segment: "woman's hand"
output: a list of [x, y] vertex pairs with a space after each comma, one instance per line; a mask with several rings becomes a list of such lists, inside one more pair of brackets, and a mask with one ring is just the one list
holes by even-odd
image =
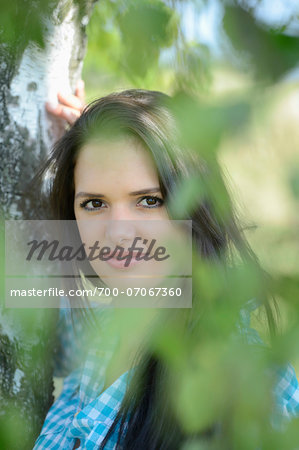
[[85, 106], [85, 95], [84, 82], [83, 80], [79, 80], [76, 87], [75, 95], [65, 95], [58, 91], [57, 97], [59, 102], [56, 106], [49, 102], [46, 102], [46, 110], [50, 113], [57, 117], [64, 119], [71, 125], [79, 118]]

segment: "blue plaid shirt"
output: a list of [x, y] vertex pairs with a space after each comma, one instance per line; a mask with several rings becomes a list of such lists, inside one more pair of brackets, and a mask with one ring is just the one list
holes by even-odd
[[[33, 450], [54, 449], [72, 450], [78, 439], [81, 441], [78, 450], [93, 450], [99, 448], [119, 409], [123, 398], [132, 372], [125, 372], [111, 385], [103, 392], [105, 372], [109, 359], [113, 352], [115, 342], [112, 342], [109, 348], [98, 350], [90, 349], [83, 364], [82, 354], [78, 351], [69, 309], [61, 307], [58, 329], [61, 346], [60, 352], [56, 355], [54, 376], [65, 376], [62, 392], [59, 397], [54, 403], [47, 414], [41, 433], [36, 442]], [[278, 371], [277, 382], [274, 392], [278, 411], [284, 416], [288, 418], [299, 416], [299, 390], [298, 381], [293, 367], [289, 364], [284, 368]], [[250, 327], [250, 319], [249, 308], [241, 311], [240, 322], [238, 326], [239, 333], [243, 334], [248, 342], [255, 344], [263, 344], [257, 332]], [[82, 334], [83, 329], [81, 322], [76, 322], [75, 326], [80, 336], [80, 346], [86, 353], [88, 334]], [[108, 450], [115, 449], [119, 430], [116, 426], [105, 447]], [[107, 309], [100, 311], [104, 322], [108, 318], [111, 310]], [[95, 366], [97, 368], [95, 377]], [[257, 307], [253, 303], [253, 308]]]

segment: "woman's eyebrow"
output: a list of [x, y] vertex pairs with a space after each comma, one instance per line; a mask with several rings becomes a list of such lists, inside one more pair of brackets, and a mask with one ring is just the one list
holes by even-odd
[[[160, 192], [160, 187], [152, 187], [154, 188], [149, 188], [131, 192], [131, 193], [128, 194], [131, 196], [141, 195], [145, 194], [154, 193]], [[105, 195], [100, 193], [92, 193], [84, 192], [80, 192], [76, 194], [75, 199], [85, 197], [105, 197]]]
[[161, 191], [160, 187], [154, 187], [152, 188], [144, 189], [136, 191], [134, 191], [128, 194], [131, 196], [141, 195], [150, 193], [154, 193], [159, 192]]
[[75, 199], [83, 197], [102, 197], [106, 196], [104, 194], [96, 193], [80, 192], [75, 195]]

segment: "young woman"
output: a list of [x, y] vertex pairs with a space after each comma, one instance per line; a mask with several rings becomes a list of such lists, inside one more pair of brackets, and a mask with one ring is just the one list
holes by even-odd
[[[230, 285], [230, 269], [235, 266], [231, 250], [236, 249], [244, 266], [254, 267], [263, 277], [256, 258], [241, 232], [230, 203], [225, 214], [221, 215], [213, 198], [208, 189], [184, 216], [176, 215], [174, 206], [182, 182], [189, 177], [198, 176], [205, 188], [213, 174], [221, 177], [218, 165], [211, 166], [198, 152], [181, 147], [170, 97], [158, 92], [135, 89], [112, 94], [95, 101], [85, 108], [71, 127], [55, 146], [46, 167], [51, 172], [50, 201], [54, 220], [76, 220], [82, 241], [98, 228], [107, 245], [129, 247], [135, 235], [131, 228], [117, 227], [118, 221], [138, 222], [165, 221], [182, 218], [192, 220], [192, 232], [195, 268], [199, 270], [213, 264], [226, 290], [213, 306], [227, 314], [223, 299], [234, 292]], [[215, 440], [219, 448], [231, 448], [227, 432], [227, 418], [203, 425], [196, 431], [186, 430], [173, 404], [172, 380], [184, 374], [181, 365], [195, 349], [209, 327], [205, 327], [205, 318], [209, 318], [209, 309], [198, 282], [193, 285], [192, 308], [159, 309], [151, 308], [145, 312], [127, 309], [110, 310], [100, 307], [96, 312], [94, 333], [89, 334], [77, 315], [78, 310], [62, 310], [60, 323], [62, 356], [57, 358], [56, 375], [66, 375], [62, 392], [49, 411], [33, 450], [50, 449], [123, 449], [128, 450], [181, 449], [189, 438]], [[235, 329], [250, 342], [260, 344], [259, 339], [247, 322], [250, 309], [258, 304], [265, 309], [270, 330], [275, 333], [275, 326], [269, 295], [260, 288], [258, 298], [247, 298], [248, 302], [230, 304], [231, 309], [241, 308], [240, 321], [230, 331]], [[278, 377], [275, 393], [278, 405], [285, 415], [299, 415], [299, 391], [297, 379], [290, 365]], [[72, 121], [68, 108], [81, 110], [80, 104], [60, 97], [65, 104], [51, 111]], [[107, 266], [103, 265], [91, 267], [100, 280]], [[109, 269], [117, 278], [120, 268], [110, 265]], [[158, 346], [164, 339], [169, 341], [166, 350]], [[177, 365], [175, 361], [181, 347], [180, 355], [185, 357]], [[114, 227], [102, 229], [106, 221], [114, 223]], [[133, 275], [139, 270], [137, 264], [129, 269]], [[82, 308], [86, 316], [90, 310]], [[107, 278], [107, 285], [114, 282]], [[221, 442], [227, 446], [219, 447]]]

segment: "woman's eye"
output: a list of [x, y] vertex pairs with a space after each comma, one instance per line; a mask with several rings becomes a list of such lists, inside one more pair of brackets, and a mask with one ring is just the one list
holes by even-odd
[[102, 200], [98, 199], [93, 199], [91, 200], [86, 200], [80, 204], [81, 207], [85, 209], [90, 211], [94, 210], [103, 209], [104, 202]]
[[151, 196], [146, 196], [148, 197], [143, 197], [138, 203], [138, 204], [147, 208], [153, 208], [161, 206], [163, 204], [163, 200], [157, 197]]

